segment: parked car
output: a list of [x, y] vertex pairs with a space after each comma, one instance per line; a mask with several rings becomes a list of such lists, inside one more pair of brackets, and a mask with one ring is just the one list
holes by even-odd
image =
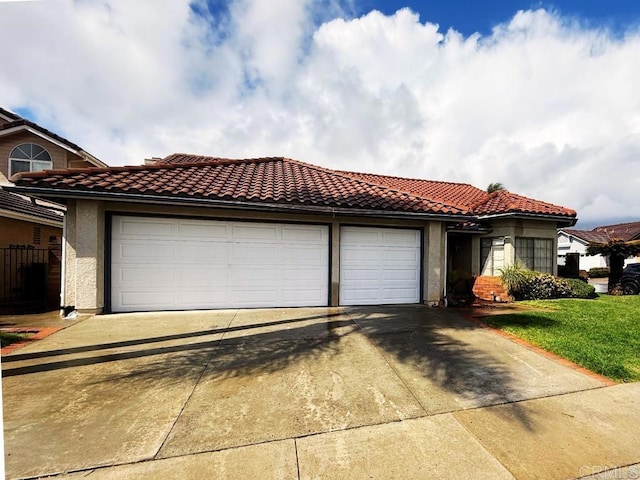
[[636, 263], [634, 264], [630, 264], [625, 267], [623, 273], [621, 280], [622, 288], [625, 295], [635, 295], [640, 293], [640, 263]]

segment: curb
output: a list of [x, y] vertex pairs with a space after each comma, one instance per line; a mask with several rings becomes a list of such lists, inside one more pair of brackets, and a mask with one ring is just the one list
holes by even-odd
[[34, 341], [40, 340], [64, 328], [65, 327], [35, 327], [31, 328], [27, 327], [19, 327], [15, 328], [3, 328], [2, 331], [8, 333], [32, 333], [34, 334], [21, 341], [13, 343], [4, 347], [0, 351], [0, 355], [4, 356], [13, 352], [14, 351], [27, 345]]

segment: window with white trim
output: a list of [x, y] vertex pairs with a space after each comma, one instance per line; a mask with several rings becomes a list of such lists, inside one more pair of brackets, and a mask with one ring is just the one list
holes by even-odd
[[17, 146], [11, 150], [9, 157], [9, 176], [22, 172], [34, 172], [52, 168], [53, 163], [50, 154], [42, 147], [33, 143], [25, 143]]
[[554, 251], [552, 239], [539, 238], [517, 237], [516, 240], [515, 251], [517, 261], [528, 269], [545, 273], [553, 273], [553, 257], [558, 253]]

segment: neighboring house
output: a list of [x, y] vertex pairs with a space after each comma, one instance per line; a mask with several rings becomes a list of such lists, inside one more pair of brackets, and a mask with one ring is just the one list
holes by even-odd
[[[60, 304], [59, 293], [60, 287], [59, 268], [50, 263], [61, 262], [64, 205], [55, 205], [50, 202], [36, 201], [24, 196], [0, 190], [0, 311], [20, 311], [20, 306], [34, 306], [36, 294], [38, 302], [48, 302], [48, 307], [57, 308]], [[9, 184], [8, 178], [17, 173], [38, 171], [46, 169], [101, 167], [105, 165], [73, 143], [7, 110], [0, 108], [0, 186]], [[57, 272], [58, 278], [47, 281], [48, 289], [41, 281], [42, 275], [53, 275]]]
[[[608, 258], [598, 255], [586, 256], [586, 250], [590, 242], [605, 243], [614, 238], [626, 241], [636, 240], [640, 239], [640, 222], [630, 222], [626, 223], [601, 226], [597, 227], [592, 230], [562, 229], [558, 230], [558, 264], [564, 266], [567, 254], [575, 254], [579, 255], [579, 269], [587, 271], [592, 268], [601, 267], [609, 267]], [[636, 257], [625, 260], [625, 264], [639, 262], [640, 258]]]
[[447, 295], [447, 274], [463, 271], [470, 275], [493, 275], [517, 259], [532, 268], [553, 273], [556, 269], [556, 228], [575, 225], [575, 211], [501, 190], [491, 194], [470, 185], [332, 170], [285, 158], [265, 158], [234, 160], [182, 154], [174, 154], [142, 166], [62, 170], [16, 174], [11, 191], [66, 204], [64, 305], [85, 313], [253, 307], [365, 305], [415, 303], [440, 304]]

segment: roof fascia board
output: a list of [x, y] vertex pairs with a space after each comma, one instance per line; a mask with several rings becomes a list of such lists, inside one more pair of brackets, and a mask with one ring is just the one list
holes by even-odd
[[26, 131], [33, 134], [38, 136], [62, 148], [79, 156], [84, 156], [81, 150], [77, 150], [62, 142], [51, 137], [32, 127], [28, 125], [20, 125], [4, 130], [0, 130], [0, 136], [5, 136], [22, 131]]
[[463, 219], [475, 219], [469, 215], [442, 214], [395, 211], [367, 210], [335, 207], [300, 205], [224, 200], [211, 200], [195, 198], [156, 196], [140, 194], [126, 194], [122, 193], [73, 191], [38, 187], [23, 187], [14, 185], [4, 187], [5, 190], [34, 197], [79, 199], [117, 201], [126, 201], [134, 203], [177, 205], [210, 206], [248, 210], [330, 214], [334, 215], [352, 215], [391, 218], [403, 218], [424, 219], [448, 221], [459, 221]]
[[42, 217], [37, 216], [4, 209], [0, 209], [0, 216], [2, 217], [34, 223], [55, 227], [62, 228], [63, 226], [63, 217], [58, 221], [53, 220]]
[[66, 144], [47, 135], [35, 128], [28, 125], [21, 125], [0, 131], [0, 137], [23, 131], [27, 131], [64, 149], [81, 157], [90, 163], [91, 163], [97, 167], [104, 168], [108, 167], [108, 165], [82, 149], [78, 150], [75, 149]]
[[527, 214], [516, 212], [508, 212], [510, 213], [492, 214], [478, 216], [478, 219], [482, 221], [498, 219], [506, 219], [510, 218], [519, 219], [542, 220], [552, 220], [558, 222], [563, 227], [569, 227], [574, 225], [577, 223], [578, 219], [574, 217], [567, 217], [555, 215], [543, 214]]

